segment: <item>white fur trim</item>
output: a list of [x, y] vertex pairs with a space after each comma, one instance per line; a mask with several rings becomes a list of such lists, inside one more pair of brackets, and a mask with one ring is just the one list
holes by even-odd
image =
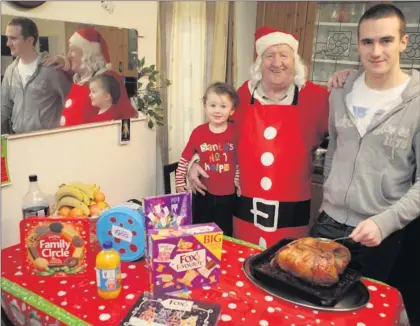
[[258, 56], [261, 56], [268, 47], [279, 44], [286, 44], [290, 46], [293, 50], [296, 54], [297, 53], [299, 45], [299, 43], [292, 35], [284, 33], [278, 32], [274, 32], [263, 36], [256, 41], [256, 49]]
[[78, 34], [77, 32], [73, 34], [69, 40], [69, 43], [91, 54], [102, 54], [100, 44], [99, 42], [91, 42], [82, 37], [79, 33]]

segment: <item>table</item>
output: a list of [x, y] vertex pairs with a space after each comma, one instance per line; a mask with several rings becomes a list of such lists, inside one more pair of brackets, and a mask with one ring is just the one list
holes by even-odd
[[[365, 308], [353, 312], [337, 313], [318, 311], [295, 305], [269, 295], [248, 281], [241, 268], [245, 258], [260, 251], [259, 247], [230, 238], [224, 237], [221, 271], [222, 275], [221, 282], [215, 287], [205, 287], [191, 291], [191, 298], [199, 300], [219, 303], [222, 307], [219, 325], [224, 326], [234, 325], [279, 326], [333, 325], [338, 326], [366, 326], [409, 325], [400, 293], [394, 288], [382, 283], [367, 279], [362, 279], [370, 292], [371, 300]], [[148, 276], [143, 261], [122, 264], [123, 288], [117, 300], [109, 301], [98, 299], [94, 272], [87, 279], [69, 278], [65, 279], [36, 277], [28, 278], [24, 276], [20, 249], [19, 245], [2, 249], [2, 303], [9, 318], [17, 325], [24, 325], [18, 322], [17, 306], [26, 320], [32, 319], [39, 320], [40, 325], [54, 326], [67, 325], [118, 325], [134, 303], [143, 292], [148, 290]]]

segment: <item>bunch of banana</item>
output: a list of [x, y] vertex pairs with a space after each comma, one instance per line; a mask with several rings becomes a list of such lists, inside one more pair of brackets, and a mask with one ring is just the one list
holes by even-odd
[[88, 216], [90, 213], [89, 207], [100, 189], [96, 184], [84, 184], [80, 182], [74, 182], [67, 184], [62, 184], [59, 188], [55, 195], [55, 210], [59, 211], [61, 207], [66, 206], [77, 208], [81, 208], [84, 214]]
[[90, 214], [90, 210], [88, 206], [83, 202], [73, 197], [68, 196], [64, 196], [66, 197], [63, 197], [58, 201], [56, 205], [56, 208], [58, 211], [61, 207], [66, 206], [74, 208], [80, 208], [83, 212], [84, 215], [89, 216]]
[[100, 191], [100, 187], [95, 184], [84, 184], [80, 182], [73, 182], [68, 184], [68, 185], [74, 187], [78, 189], [82, 192], [92, 201], [94, 200], [96, 194]]

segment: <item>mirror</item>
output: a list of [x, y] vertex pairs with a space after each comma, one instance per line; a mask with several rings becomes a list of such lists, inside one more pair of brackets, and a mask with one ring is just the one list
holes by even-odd
[[[136, 30], [113, 27], [34, 18], [25, 18], [2, 15], [1, 70], [2, 89], [1, 116], [1, 134], [20, 134], [49, 129], [62, 128], [83, 124], [125, 119], [137, 117], [137, 109], [134, 103], [137, 96], [137, 66], [138, 62], [137, 47], [138, 35]], [[47, 53], [51, 64], [48, 68], [41, 64]], [[56, 64], [64, 64], [62, 70]]]

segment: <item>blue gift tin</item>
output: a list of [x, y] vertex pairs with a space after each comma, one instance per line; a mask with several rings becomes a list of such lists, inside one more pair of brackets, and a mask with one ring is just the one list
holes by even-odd
[[116, 206], [104, 212], [99, 218], [97, 222], [97, 236], [100, 246], [106, 241], [111, 241], [113, 244], [113, 248], [119, 252], [122, 261], [135, 261], [143, 257], [145, 250], [145, 220], [142, 207], [137, 201], [127, 201]]

